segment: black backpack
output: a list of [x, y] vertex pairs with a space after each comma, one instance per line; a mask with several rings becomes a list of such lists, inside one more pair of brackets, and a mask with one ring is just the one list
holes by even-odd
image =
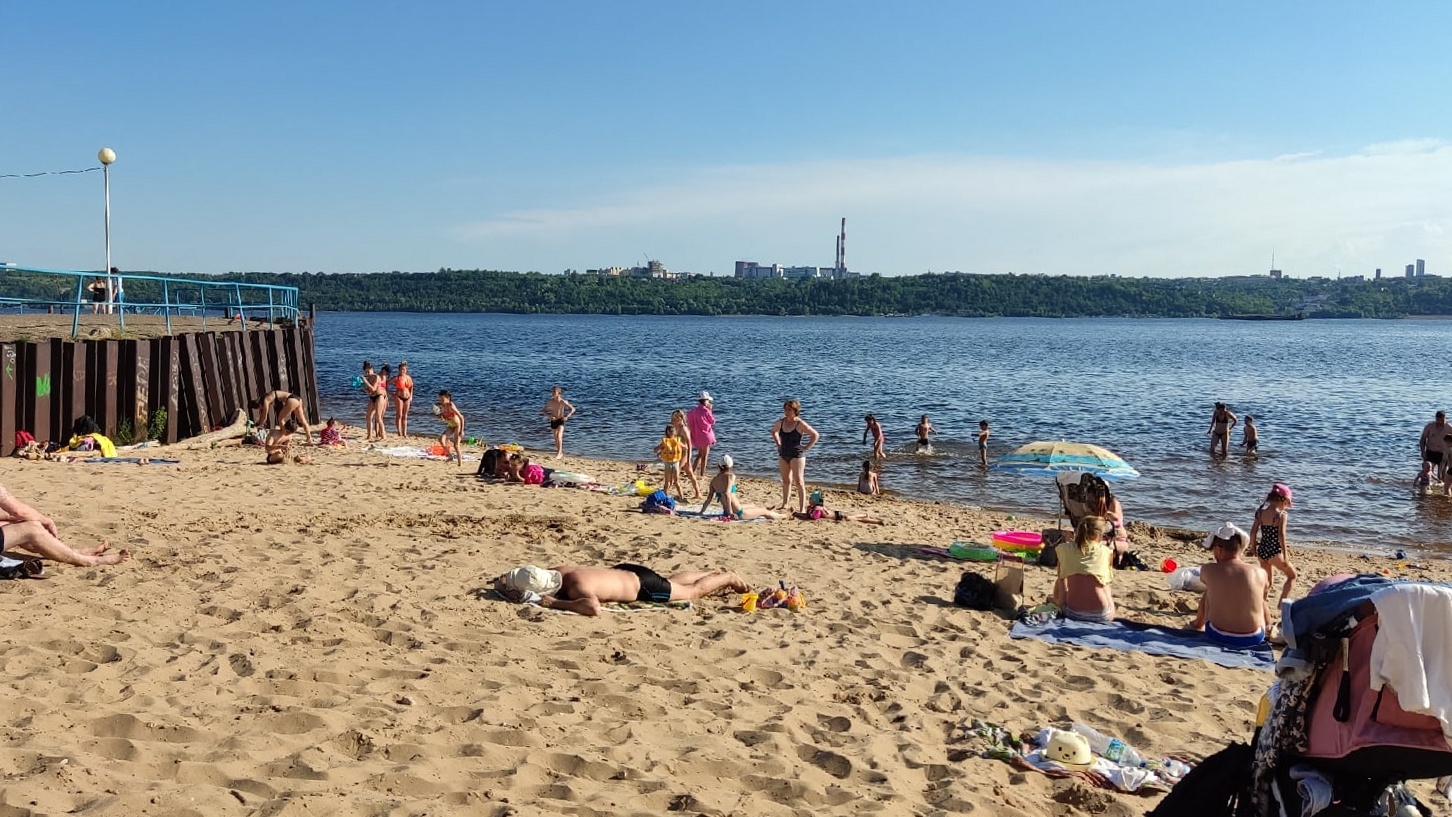
[[1251, 814], [1251, 809], [1248, 784], [1252, 771], [1253, 751], [1251, 745], [1236, 742], [1205, 759], [1184, 776], [1154, 810], [1148, 813], [1146, 817], [1235, 817]]
[[995, 596], [995, 583], [986, 577], [970, 571], [964, 571], [955, 589], [953, 601], [956, 606], [985, 611], [993, 609]]

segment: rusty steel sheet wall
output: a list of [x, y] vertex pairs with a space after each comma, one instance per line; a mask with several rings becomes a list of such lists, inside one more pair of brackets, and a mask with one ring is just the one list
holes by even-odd
[[146, 439], [149, 423], [159, 408], [168, 412], [161, 442], [170, 443], [227, 425], [239, 408], [252, 414], [252, 404], [264, 394], [280, 388], [301, 395], [307, 414], [316, 420], [319, 407], [311, 323], [292, 327], [262, 330], [191, 333], [150, 339], [14, 342], [0, 343], [0, 456], [13, 454], [16, 430], [27, 430], [38, 440], [67, 441], [73, 421], [86, 414], [93, 417], [107, 435], [115, 439], [124, 424], [131, 427], [134, 440]]

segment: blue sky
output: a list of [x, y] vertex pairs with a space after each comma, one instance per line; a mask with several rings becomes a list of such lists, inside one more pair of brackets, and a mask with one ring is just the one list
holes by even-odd
[[[1452, 71], [1452, 4], [1434, 3], [904, 2], [603, 2], [93, 3], [0, 4], [0, 175], [92, 167], [100, 146], [117, 150], [112, 179], [113, 262], [124, 268], [171, 272], [432, 270], [441, 267], [556, 271], [662, 260], [670, 269], [728, 274], [735, 260], [831, 266], [838, 219], [848, 218], [848, 267], [887, 275], [936, 271], [1220, 275], [1264, 272], [1271, 256], [1291, 275], [1361, 273], [1427, 258], [1429, 271], [1452, 275], [1452, 113], [1444, 83]], [[41, 267], [95, 269], [104, 261], [100, 173], [0, 180], [0, 259]]]

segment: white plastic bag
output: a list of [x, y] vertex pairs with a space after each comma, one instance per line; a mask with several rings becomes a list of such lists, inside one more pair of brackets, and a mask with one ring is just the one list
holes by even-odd
[[1182, 590], [1203, 593], [1206, 589], [1200, 578], [1200, 566], [1188, 566], [1179, 568], [1167, 575], [1167, 582], [1171, 590]]

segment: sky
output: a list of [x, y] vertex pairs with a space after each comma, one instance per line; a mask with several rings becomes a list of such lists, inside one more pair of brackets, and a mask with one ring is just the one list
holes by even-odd
[[887, 275], [945, 271], [1182, 277], [1257, 274], [1274, 264], [1294, 277], [1396, 271], [1422, 257], [1431, 273], [1452, 274], [1452, 5], [1444, 2], [1176, 2], [752, 0], [715, 4], [646, 0], [354, 2], [0, 2], [0, 260], [41, 268], [95, 270], [105, 263], [103, 174], [11, 176], [93, 168], [101, 146], [116, 150], [110, 177], [113, 264], [168, 273], [429, 271], [440, 268], [557, 271], [662, 262], [671, 270], [731, 275], [736, 260], [831, 267], [840, 219], [847, 218], [847, 267]]

